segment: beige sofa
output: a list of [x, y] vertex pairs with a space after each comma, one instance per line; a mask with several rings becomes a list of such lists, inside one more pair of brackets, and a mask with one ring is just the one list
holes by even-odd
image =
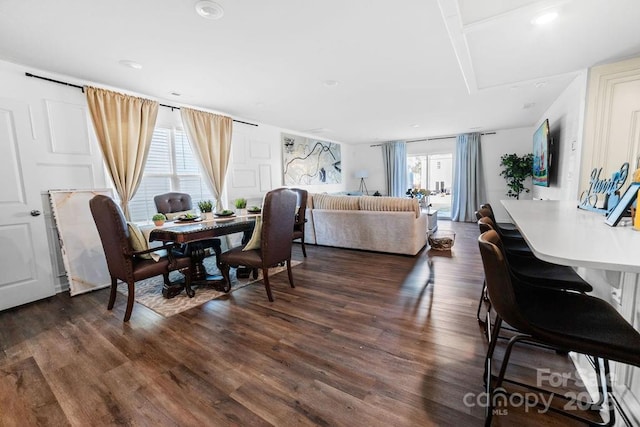
[[340, 196], [310, 193], [306, 213], [305, 242], [312, 244], [411, 255], [415, 255], [426, 245], [427, 215], [421, 212], [417, 199], [386, 197], [360, 196]]

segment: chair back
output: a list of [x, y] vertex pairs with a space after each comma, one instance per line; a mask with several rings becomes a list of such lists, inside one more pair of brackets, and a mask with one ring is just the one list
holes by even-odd
[[295, 219], [294, 231], [303, 231], [305, 226], [306, 209], [307, 205], [308, 191], [303, 189], [294, 188], [290, 190], [296, 194], [297, 200], [296, 205], [298, 209]]
[[516, 295], [516, 290], [513, 284], [504, 251], [501, 247], [500, 237], [494, 229], [481, 234], [478, 239], [485, 275], [487, 290], [492, 306], [501, 318], [510, 325], [524, 333], [528, 333], [531, 329], [528, 322], [521, 312]]
[[153, 198], [158, 212], [162, 214], [186, 211], [192, 209], [192, 199], [190, 195], [186, 193], [171, 192], [163, 194], [157, 195]]
[[481, 233], [492, 230], [495, 230], [495, 225], [492, 220], [488, 217], [480, 217], [477, 222]]
[[130, 255], [133, 251], [129, 238], [129, 232], [126, 220], [119, 206], [110, 198], [104, 195], [96, 195], [89, 201], [90, 209], [100, 237], [108, 267], [111, 276], [122, 279], [132, 274], [133, 266], [133, 262]]
[[284, 261], [290, 259], [292, 248], [292, 239], [295, 220], [296, 198], [296, 194], [288, 188], [281, 188], [268, 192], [265, 196], [262, 211], [261, 252], [263, 265], [271, 266]]
[[485, 217], [489, 217], [495, 224], [495, 218], [494, 220], [493, 214], [491, 210], [485, 207], [482, 207], [475, 212], [476, 218], [477, 219], [478, 219]]

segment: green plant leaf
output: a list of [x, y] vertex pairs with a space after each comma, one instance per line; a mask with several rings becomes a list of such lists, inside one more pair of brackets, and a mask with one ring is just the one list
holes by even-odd
[[500, 158], [501, 160], [500, 164], [503, 168], [500, 175], [504, 177], [507, 182], [508, 189], [507, 196], [519, 199], [520, 195], [523, 191], [527, 193], [531, 190], [524, 186], [524, 182], [528, 177], [532, 176], [533, 162], [533, 154], [531, 153], [521, 156], [514, 153], [512, 154], [505, 154]]

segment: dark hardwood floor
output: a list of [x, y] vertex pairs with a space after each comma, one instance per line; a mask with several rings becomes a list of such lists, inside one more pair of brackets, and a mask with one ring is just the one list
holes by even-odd
[[[483, 425], [484, 408], [476, 403], [481, 400], [483, 364], [487, 343], [475, 317], [483, 276], [477, 241], [477, 225], [440, 221], [440, 229], [451, 228], [458, 233], [451, 254], [423, 252], [413, 257], [355, 251], [307, 245], [308, 258], [293, 270], [296, 289], [289, 288], [286, 273], [272, 276], [275, 302], [269, 303], [261, 282], [167, 319], [136, 303], [130, 323], [123, 323], [125, 298], [120, 294], [112, 312], [106, 310], [108, 289], [70, 298], [67, 293], [0, 314], [0, 426], [49, 425], [53, 426], [144, 425], [226, 425], [259, 426], [263, 425], [378, 426]], [[536, 368], [547, 368], [554, 372], [573, 372], [568, 358], [543, 349], [520, 347], [515, 351], [513, 373], [535, 383]], [[563, 418], [515, 406], [505, 415], [495, 417], [494, 425], [545, 426], [576, 425]], [[299, 245], [294, 245], [294, 259], [303, 260]]]

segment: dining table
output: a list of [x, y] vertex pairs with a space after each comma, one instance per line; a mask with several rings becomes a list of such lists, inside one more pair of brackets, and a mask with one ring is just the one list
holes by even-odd
[[[205, 240], [209, 240], [235, 233], [243, 233], [242, 243], [249, 240], [255, 226], [258, 214], [243, 215], [222, 216], [209, 219], [198, 218], [187, 220], [167, 222], [161, 226], [142, 230], [148, 237], [149, 242], [171, 242], [177, 245], [190, 245], [188, 252], [191, 258], [190, 281], [185, 280], [184, 283], [176, 283], [163, 290], [163, 296], [168, 297], [174, 296], [184, 290], [190, 298], [196, 294], [192, 286], [212, 285], [225, 292], [229, 292], [232, 286], [221, 274], [215, 275], [209, 275], [203, 263], [207, 253], [197, 242]], [[216, 266], [220, 269], [221, 244], [214, 244], [213, 248], [216, 258]]]

